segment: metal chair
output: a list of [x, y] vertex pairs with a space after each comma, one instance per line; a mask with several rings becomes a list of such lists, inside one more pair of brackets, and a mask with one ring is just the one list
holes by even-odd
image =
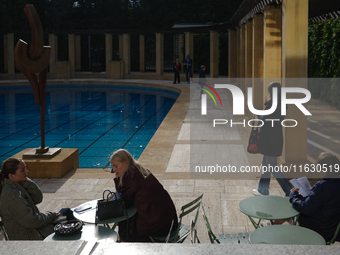
[[213, 232], [212, 232], [210, 224], [207, 217], [205, 213], [204, 207], [202, 204], [202, 214], [208, 231], [208, 235], [210, 240], [213, 245], [215, 243], [220, 244], [250, 244], [249, 238], [249, 234], [248, 232], [244, 233], [230, 234], [219, 234], [219, 238], [217, 238]]
[[331, 240], [326, 243], [328, 245], [333, 244], [334, 243], [339, 231], [340, 227], [340, 221], [333, 236]]
[[[190, 225], [186, 225], [182, 224], [182, 221], [183, 217], [187, 215], [196, 210], [195, 218], [192, 220], [192, 224], [191, 225], [195, 228], [199, 213], [199, 209], [201, 205], [202, 201], [203, 194], [191, 202], [181, 207], [181, 212], [179, 216], [179, 221], [177, 231], [178, 235], [177, 233], [178, 238], [176, 242], [179, 243], [183, 243], [187, 237], [190, 233], [191, 232]], [[199, 244], [200, 242], [198, 238], [196, 234], [197, 240]]]
[[1, 235], [2, 233], [6, 241], [8, 241], [8, 237], [6, 232], [5, 231], [2, 220], [0, 217], [0, 238], [1, 240]]
[[[203, 194], [197, 198], [189, 203], [181, 207], [181, 211], [179, 215], [178, 227], [175, 229], [170, 229], [168, 236], [164, 237], [155, 237], [149, 236], [149, 237], [152, 242], [156, 242], [156, 241], [160, 242], [173, 243], [183, 243], [187, 237], [188, 237], [191, 232], [191, 228], [195, 228], [197, 219], [198, 219], [199, 210], [202, 200]], [[182, 221], [183, 217], [189, 214], [196, 210], [196, 213], [194, 218], [191, 223], [191, 225], [186, 225], [182, 224]], [[200, 242], [196, 233], [196, 239], [199, 244]]]

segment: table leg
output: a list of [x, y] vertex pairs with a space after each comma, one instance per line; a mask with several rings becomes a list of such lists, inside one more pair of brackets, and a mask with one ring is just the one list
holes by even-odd
[[256, 222], [252, 217], [248, 216], [248, 217], [252, 223], [255, 229], [258, 229], [260, 226], [261, 219], [260, 218], [256, 224]]

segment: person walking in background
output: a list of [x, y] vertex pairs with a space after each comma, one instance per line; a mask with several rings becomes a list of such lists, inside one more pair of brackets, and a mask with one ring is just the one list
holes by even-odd
[[189, 55], [188, 53], [186, 56], [186, 60], [185, 58], [184, 63], [183, 65], [187, 68], [185, 69], [186, 73], [186, 78], [188, 84], [189, 82], [189, 74], [191, 79], [193, 77], [192, 70], [192, 60]]
[[[269, 195], [269, 189], [271, 172], [277, 180], [284, 192], [286, 196], [289, 196], [290, 190], [292, 186], [281, 171], [272, 171], [277, 165], [277, 157], [282, 156], [283, 142], [283, 134], [282, 129], [281, 122], [285, 118], [281, 114], [281, 84], [277, 82], [272, 82], [268, 87], [269, 96], [269, 100], [265, 104], [265, 110], [271, 109], [273, 101], [273, 89], [276, 88], [277, 92], [277, 106], [275, 111], [271, 114], [263, 116], [259, 116], [259, 119], [263, 120], [264, 124], [261, 128], [260, 135], [260, 139], [258, 147], [258, 152], [263, 155], [262, 166], [267, 167], [268, 171], [262, 172], [259, 183], [258, 189], [253, 189], [253, 195]], [[281, 121], [266, 121], [267, 120], [271, 120], [276, 119]]]
[[[206, 69], [204, 65], [201, 65], [201, 69], [199, 71], [199, 84], [202, 89], [204, 87], [204, 83], [206, 83], [205, 75], [205, 71]], [[201, 99], [203, 92], [203, 90], [201, 90], [200, 96], [200, 100]]]
[[181, 65], [179, 62], [179, 59], [176, 59], [176, 63], [175, 61], [173, 68], [174, 72], [174, 80], [173, 84], [176, 84], [176, 79], [178, 82], [179, 83], [180, 83], [180, 79]]
[[200, 82], [205, 82], [205, 73], [206, 67], [203, 65], [201, 65], [201, 69], [199, 71], [199, 78]]

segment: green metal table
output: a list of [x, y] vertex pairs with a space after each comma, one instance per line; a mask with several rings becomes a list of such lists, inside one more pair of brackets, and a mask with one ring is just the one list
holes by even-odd
[[303, 227], [291, 225], [271, 225], [261, 228], [257, 229], [250, 234], [250, 240], [251, 244], [288, 244], [309, 245], [327, 245], [324, 239], [321, 235], [314, 231]]
[[[255, 197], [250, 197], [243, 200], [239, 203], [239, 210], [243, 213], [247, 215], [255, 228], [256, 229], [260, 227], [260, 223], [262, 219], [270, 220], [271, 222], [274, 220], [280, 220], [284, 219], [295, 218], [294, 223], [295, 225], [299, 212], [294, 209], [289, 201], [289, 197], [269, 196], [253, 196]], [[258, 219], [257, 223], [253, 218]]]
[[89, 225], [84, 225], [81, 231], [72, 234], [66, 235], [58, 235], [54, 233], [50, 234], [49, 236], [44, 239], [44, 241], [66, 241], [77, 240], [92, 241], [96, 241], [100, 242], [107, 241], [116, 242], [118, 239], [118, 234], [113, 230], [109, 228], [92, 224], [87, 224]]
[[[96, 222], [96, 213], [97, 201], [99, 200], [93, 200], [82, 204], [77, 207], [72, 209], [75, 218], [82, 221], [86, 223], [95, 224]], [[131, 217], [135, 214], [136, 214], [137, 210], [135, 206], [131, 206], [127, 208], [126, 209], [127, 215], [122, 216], [100, 221], [99, 219], [96, 224], [100, 224], [104, 225], [108, 227], [110, 223], [114, 223], [114, 226], [111, 228], [114, 229], [117, 225], [117, 223], [125, 220]], [[81, 212], [77, 212], [77, 208], [82, 208], [85, 209]]]

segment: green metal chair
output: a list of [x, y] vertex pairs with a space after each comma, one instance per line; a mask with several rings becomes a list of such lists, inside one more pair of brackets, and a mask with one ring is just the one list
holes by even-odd
[[[201, 205], [202, 201], [203, 194], [191, 202], [181, 207], [181, 212], [179, 216], [179, 221], [177, 231], [178, 235], [177, 233], [178, 238], [176, 242], [179, 243], [183, 243], [191, 231], [190, 228], [193, 227], [195, 228], [199, 213], [199, 209]], [[192, 221], [191, 225], [186, 225], [182, 224], [182, 221], [183, 217], [189, 214], [196, 210], [195, 218]], [[200, 242], [197, 236], [197, 242], [200, 243]]]
[[8, 241], [8, 237], [6, 232], [5, 231], [2, 220], [0, 217], [0, 236], [2, 233], [6, 241]]
[[[189, 203], [181, 207], [181, 211], [179, 215], [178, 227], [175, 229], [170, 229], [169, 234], [168, 236], [164, 237], [153, 237], [149, 236], [149, 237], [152, 242], [156, 242], [156, 241], [160, 242], [171, 243], [183, 243], [190, 233], [192, 228], [196, 229], [195, 228], [199, 213], [199, 209], [201, 205], [203, 194], [197, 198]], [[182, 221], [183, 217], [189, 214], [196, 210], [195, 218], [192, 221], [190, 225], [186, 225], [182, 224]], [[200, 243], [196, 233], [195, 241], [196, 239], [198, 243]]]
[[210, 240], [213, 245], [215, 243], [220, 244], [250, 244], [249, 238], [249, 234], [248, 232], [244, 233], [232, 234], [219, 234], [219, 238], [215, 237], [217, 236], [212, 232], [210, 224], [207, 217], [205, 213], [204, 207], [202, 204], [202, 214], [208, 231], [208, 235]]
[[339, 223], [334, 234], [332, 239], [328, 242], [325, 244], [329, 245], [334, 243], [339, 231], [340, 227], [340, 221]]

